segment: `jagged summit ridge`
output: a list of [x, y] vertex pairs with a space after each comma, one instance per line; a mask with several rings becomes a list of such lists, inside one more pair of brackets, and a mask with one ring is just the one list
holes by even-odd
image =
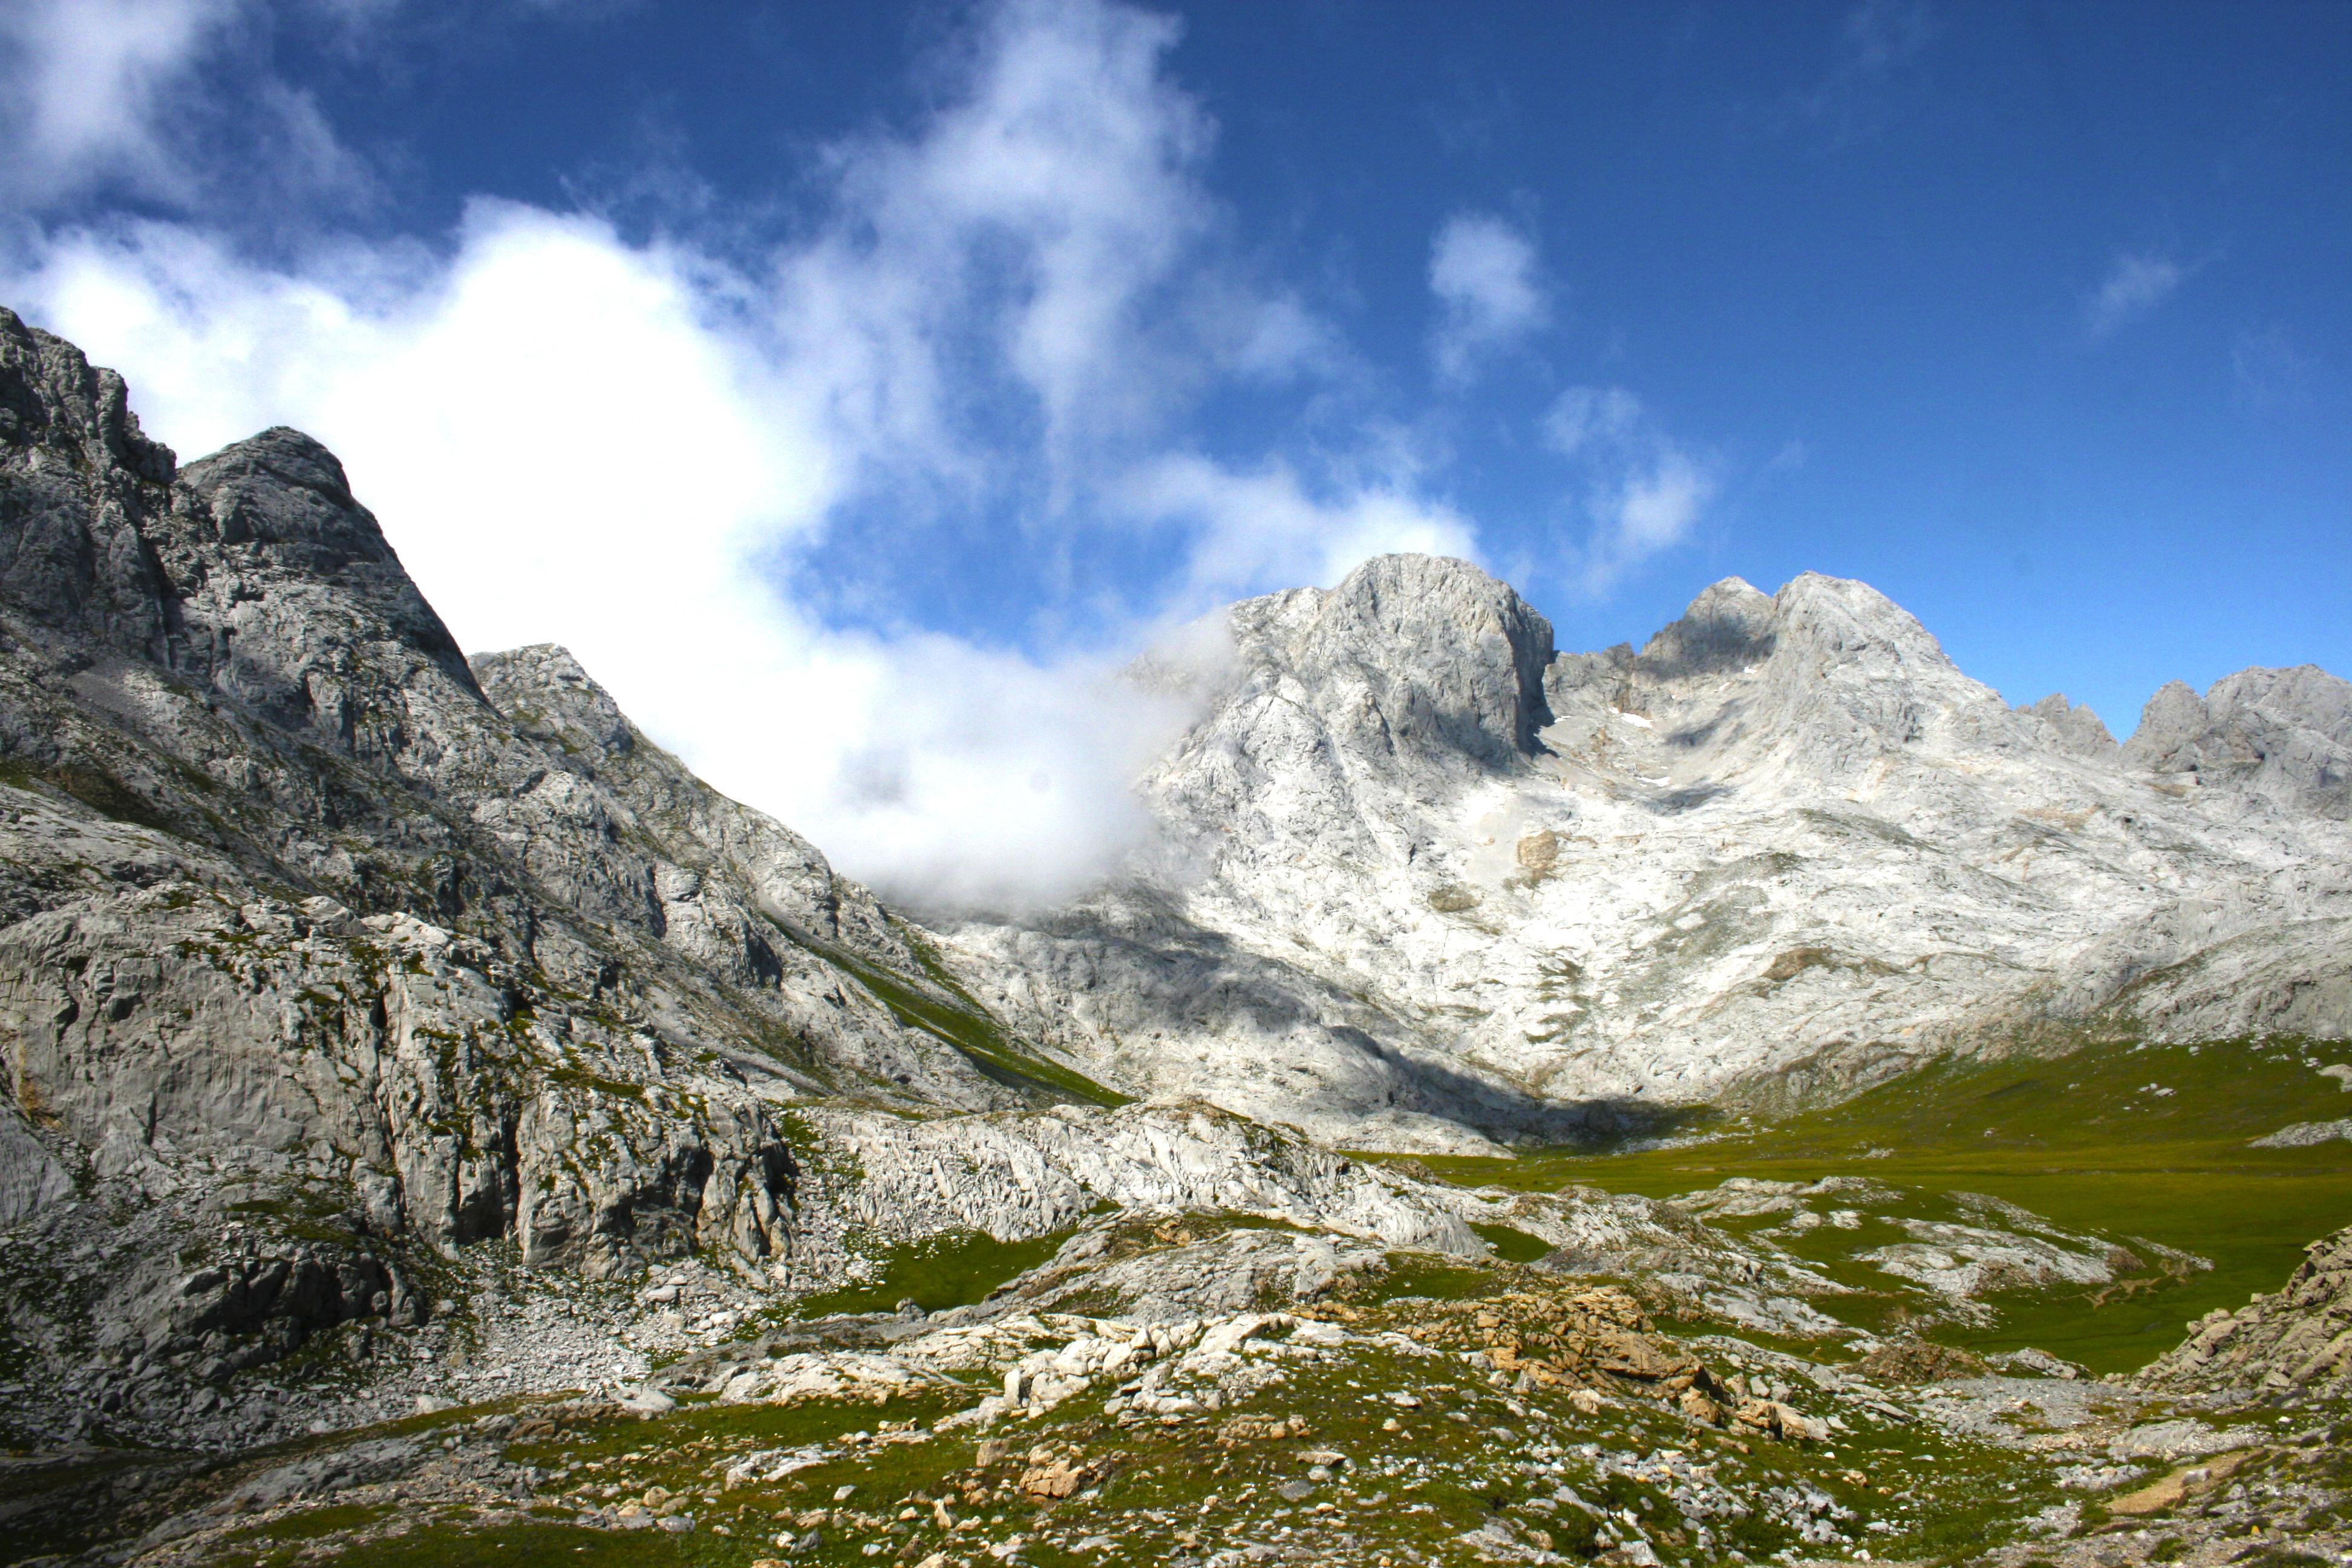
[[2341, 820], [2352, 815], [2352, 684], [2312, 665], [2283, 669], [2253, 668], [2218, 680], [2202, 698], [2183, 682], [2169, 682], [2150, 699], [2138, 728], [2122, 748], [2125, 762], [2150, 772], [2248, 786], [2271, 799]]
[[[1832, 1092], [1934, 1054], [2056, 1028], [2347, 1031], [2352, 847], [2341, 830], [2342, 683], [2315, 671], [2233, 676], [2209, 695], [2163, 693], [2131, 744], [2118, 748], [2094, 714], [2057, 700], [2018, 710], [1958, 668], [1920, 623], [1868, 585], [1807, 573], [1769, 596], [1736, 577], [1710, 586], [1643, 647], [1543, 656], [1550, 630], [1506, 587], [1466, 563], [1383, 558], [1334, 588], [1247, 600], [1229, 612], [1235, 672], [1142, 785], [1161, 828], [1194, 856], [1138, 873], [1045, 921], [959, 927], [969, 978], [1044, 1038], [1129, 1089], [1186, 1093], [1339, 1139], [1450, 1148], [1620, 1124], [1654, 1100]], [[1532, 745], [1501, 738], [1534, 714]]]
[[1241, 603], [1228, 616], [1244, 682], [1291, 689], [1307, 695], [1336, 738], [1403, 760], [1423, 758], [1450, 762], [1458, 754], [1496, 768], [1532, 753], [1546, 719], [1541, 679], [1554, 655], [1552, 626], [1512, 589], [1464, 561], [1416, 555], [1391, 555], [1367, 562], [1330, 591], [1299, 590]]
[[1652, 636], [1639, 656], [1653, 672], [1662, 677], [1744, 668], [1771, 655], [1777, 632], [1774, 600], [1736, 575], [1720, 581], [1701, 591], [1680, 618]]
[[[1919, 624], [1865, 585], [1806, 575], [1770, 595], [1727, 580], [1642, 648], [1560, 656], [1545, 618], [1469, 563], [1384, 557], [1339, 584], [1234, 605], [1228, 658], [1192, 675], [1200, 721], [1139, 784], [1171, 848], [1069, 910], [931, 933], [884, 907], [787, 826], [716, 794], [645, 736], [569, 652], [545, 644], [464, 659], [323, 447], [277, 429], [184, 467], [139, 433], [118, 381], [10, 317], [0, 319], [0, 1204], [13, 1299], [10, 1428], [50, 1446], [96, 1427], [184, 1449], [400, 1415], [415, 1394], [491, 1390], [421, 1343], [493, 1361], [499, 1395], [644, 1376], [657, 1348], [721, 1344], [739, 1320], [670, 1317], [688, 1288], [748, 1313], [845, 1279], [862, 1250], [977, 1229], [1003, 1243], [1073, 1231], [1058, 1256], [966, 1324], [1055, 1307], [1187, 1317], [1314, 1295], [1400, 1244], [1475, 1259], [1498, 1223], [1560, 1249], [1559, 1266], [1685, 1279], [1726, 1321], [1781, 1333], [1836, 1327], [1806, 1302], [1811, 1269], [1648, 1199], [1462, 1191], [1338, 1148], [1472, 1150], [1645, 1126], [1661, 1100], [1828, 1094], [1944, 1051], [2064, 1030], [2343, 1033], [2352, 1011], [2352, 856], [2335, 801], [2344, 684], [2315, 671], [2256, 671], [2165, 699], [2129, 754], [2069, 743], [2070, 705], [2015, 711], [1957, 669]], [[1175, 1205], [1282, 1220], [1199, 1241], [1160, 1226]], [[322, 1336], [331, 1399], [263, 1394]], [[799, 1378], [756, 1342], [731, 1347], [769, 1379]], [[748, 1397], [734, 1373], [672, 1386]], [[1785, 1437], [1811, 1418], [1752, 1402]], [[620, 1289], [656, 1265], [687, 1282]], [[613, 1314], [545, 1316], [551, 1297]]]
[[[568, 654], [543, 647], [464, 659], [322, 447], [275, 429], [182, 469], [140, 433], [117, 381], [9, 317], [12, 517], [10, 591], [32, 636], [109, 650], [81, 677], [117, 716], [154, 703], [153, 667], [228, 699], [238, 732], [203, 742], [195, 767], [232, 773], [256, 809], [216, 844], [358, 909], [416, 887], [437, 917], [540, 898], [757, 995], [828, 984], [827, 943], [903, 973], [936, 961], [1012, 1035], [1125, 1092], [1187, 1094], [1350, 1141], [1443, 1148], [1620, 1124], [1651, 1101], [1849, 1081], [1950, 1047], [2112, 1011], [2171, 1029], [2228, 1013], [2333, 1031], [2347, 729], [2343, 683], [2318, 672], [2245, 672], [2199, 696], [2168, 689], [2127, 747], [2063, 700], [2017, 711], [1956, 668], [1924, 626], [1868, 585], [1806, 573], [1769, 595], [1736, 577], [1712, 585], [1642, 647], [1562, 655], [1549, 622], [1510, 588], [1465, 561], [1401, 555], [1370, 561], [1338, 585], [1244, 600], [1223, 617], [1232, 654], [1196, 690], [1202, 717], [1139, 783], [1167, 847], [1078, 905], [1025, 922], [967, 921], [934, 953], [794, 833], [714, 795], [637, 732]], [[985, 1076], [868, 995], [858, 1025], [796, 1001], [784, 1011], [832, 1065], [945, 1106], [988, 1103]], [[22, 728], [41, 767], [83, 767], [77, 734], [118, 749], [99, 772], [143, 800], [165, 775], [114, 721], [79, 731], [54, 709]], [[285, 763], [268, 735], [321, 744], [373, 780], [358, 792]], [[535, 915], [527, 927], [560, 975], [597, 973], [588, 941]], [[333, 816], [370, 848], [327, 845], [313, 825]], [[2292, 962], [2245, 967], [2267, 931]]]

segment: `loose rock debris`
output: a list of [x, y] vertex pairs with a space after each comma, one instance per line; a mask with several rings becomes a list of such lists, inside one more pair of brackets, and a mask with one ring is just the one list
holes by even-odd
[[2341, 1541], [2340, 1425], [2313, 1408], [2252, 1426], [2224, 1408], [2187, 1415], [2143, 1392], [2078, 1376], [1910, 1376], [1974, 1367], [1901, 1342], [1840, 1363], [1728, 1334], [1668, 1333], [1633, 1287], [1495, 1268], [1483, 1292], [1448, 1300], [1406, 1293], [1161, 1323], [1070, 1313], [966, 1309], [921, 1321], [843, 1320], [828, 1335], [703, 1352], [655, 1374], [640, 1391], [669, 1402], [575, 1396], [483, 1416], [442, 1412], [398, 1436], [335, 1441], [277, 1464], [156, 1486], [152, 1519], [116, 1561], [172, 1567], [247, 1561], [256, 1539], [309, 1541], [303, 1551], [360, 1563], [393, 1543], [554, 1541], [573, 1531], [726, 1543], [731, 1563], [1134, 1564], [1589, 1563], [1885, 1562], [2218, 1563], [2243, 1551], [2256, 1523], [2306, 1543]]

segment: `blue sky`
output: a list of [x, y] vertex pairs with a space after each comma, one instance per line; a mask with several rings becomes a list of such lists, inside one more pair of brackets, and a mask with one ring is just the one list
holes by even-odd
[[1103, 669], [1227, 596], [1330, 578], [1381, 547], [1470, 552], [1529, 595], [1571, 648], [1643, 638], [1710, 580], [1736, 573], [1769, 590], [1803, 569], [1864, 578], [1920, 616], [1962, 666], [2017, 702], [2063, 689], [2126, 733], [2154, 687], [2265, 662], [2352, 669], [2352, 11], [2337, 5], [1623, 6], [1211, 4], [1133, 8], [1084, 0], [866, 6], [334, 0], [26, 0], [0, 17], [0, 112], [19, 155], [1, 176], [0, 298], [124, 369], [152, 428], [189, 454], [278, 419], [327, 438], [467, 646], [562, 639], [688, 758], [888, 886], [1000, 900], [1081, 881], [1127, 833], [1119, 782], [1172, 720], [1106, 708]]

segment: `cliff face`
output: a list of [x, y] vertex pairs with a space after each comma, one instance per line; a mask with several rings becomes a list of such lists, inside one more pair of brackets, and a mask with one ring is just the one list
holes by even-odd
[[[778, 1282], [793, 1277], [796, 1163], [772, 1108], [814, 1095], [949, 1110], [1000, 1109], [1058, 1097], [996, 1058], [986, 1072], [950, 1041], [987, 1021], [929, 973], [908, 931], [790, 829], [714, 793], [641, 735], [561, 648], [528, 648], [468, 664], [324, 448], [296, 432], [274, 429], [185, 468], [140, 432], [117, 377], [0, 311], [0, 1038], [12, 1093], [0, 1112], [0, 1212], [12, 1223], [71, 1226], [115, 1197], [134, 1205], [155, 1246], [123, 1251], [97, 1319], [35, 1325], [58, 1345], [117, 1322], [116, 1352], [184, 1363], [281, 1354], [318, 1323], [424, 1310], [407, 1279], [469, 1241], [507, 1241], [523, 1261], [610, 1276], [694, 1251]], [[215, 1231], [222, 1215], [250, 1215], [251, 1257], [189, 1275], [170, 1237]]]

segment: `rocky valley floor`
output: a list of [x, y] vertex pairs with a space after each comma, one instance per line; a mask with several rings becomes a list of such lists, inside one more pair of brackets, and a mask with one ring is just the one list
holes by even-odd
[[[849, 1237], [841, 1283], [795, 1297], [698, 1261], [628, 1283], [583, 1281], [478, 1252], [436, 1283], [449, 1297], [414, 1330], [352, 1325], [270, 1368], [204, 1385], [210, 1444], [137, 1442], [135, 1397], [77, 1434], [36, 1430], [67, 1392], [33, 1377], [12, 1385], [0, 1547], [8, 1560], [170, 1564], [516, 1563], [1070, 1564], [1882, 1562], [2084, 1564], [2332, 1561], [2352, 1550], [2352, 1241], [2315, 1247], [2293, 1282], [2294, 1240], [2352, 1203], [2352, 1143], [2271, 1137], [2338, 1108], [2325, 1051], [2237, 1046], [2231, 1071], [2206, 1076], [2201, 1050], [2114, 1047], [1959, 1068], [1771, 1126], [1730, 1126], [1654, 1148], [1433, 1169], [1409, 1162], [1317, 1165], [1303, 1144], [1218, 1163], [1222, 1123], [1194, 1128], [1144, 1109], [1165, 1163], [1211, 1190], [1254, 1174], [1257, 1201], [1104, 1203], [1031, 1238]], [[2195, 1184], [2209, 1202], [2118, 1214], [2117, 1227], [2085, 1220], [2107, 1181], [2139, 1171]], [[841, 1160], [887, 1186], [887, 1146], [836, 1128]], [[2000, 1173], [2075, 1203], [2060, 1217], [1985, 1190]], [[1349, 1206], [1389, 1226], [1419, 1215], [1414, 1244], [1334, 1222]], [[2206, 1101], [2194, 1119], [2162, 1112], [2187, 1092]], [[2268, 1221], [2246, 1224], [2253, 1189], [2268, 1189]]]

